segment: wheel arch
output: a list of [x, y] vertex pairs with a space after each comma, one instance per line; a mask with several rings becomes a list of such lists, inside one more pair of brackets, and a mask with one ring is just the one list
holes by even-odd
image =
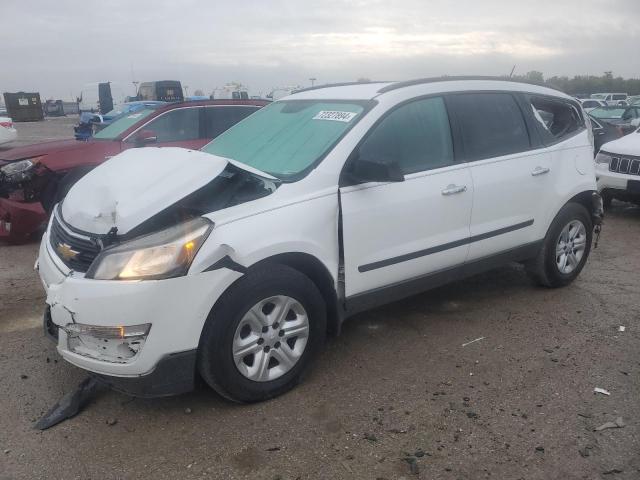
[[330, 335], [337, 336], [340, 332], [343, 316], [339, 307], [339, 301], [335, 286], [334, 278], [324, 264], [316, 257], [307, 253], [295, 252], [277, 254], [263, 259], [250, 266], [246, 273], [250, 273], [252, 269], [262, 267], [266, 264], [278, 264], [287, 266], [298, 271], [308, 277], [316, 286], [319, 290], [326, 304], [327, 312], [327, 331]]
[[592, 220], [594, 226], [602, 224], [603, 212], [603, 206], [602, 197], [594, 190], [585, 190], [576, 194], [568, 200], [565, 204], [573, 203], [577, 203], [585, 207], [591, 216]]

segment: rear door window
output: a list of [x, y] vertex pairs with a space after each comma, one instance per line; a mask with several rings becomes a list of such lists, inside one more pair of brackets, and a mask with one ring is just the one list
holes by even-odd
[[156, 134], [158, 143], [167, 142], [174, 142], [194, 140], [201, 138], [200, 125], [200, 108], [182, 108], [171, 110], [153, 120], [142, 128], [152, 131]]
[[231, 127], [256, 111], [259, 107], [251, 106], [214, 106], [205, 108], [205, 134], [206, 138], [213, 139]]
[[584, 120], [576, 107], [570, 103], [561, 100], [544, 97], [531, 96], [529, 100], [533, 115], [537, 121], [536, 124], [545, 143], [553, 143], [564, 139], [583, 129], [586, 126]]
[[530, 149], [531, 144], [524, 117], [514, 97], [508, 93], [466, 93], [450, 95], [447, 101], [454, 110], [464, 150], [465, 160], [472, 161], [501, 156], [525, 151]]

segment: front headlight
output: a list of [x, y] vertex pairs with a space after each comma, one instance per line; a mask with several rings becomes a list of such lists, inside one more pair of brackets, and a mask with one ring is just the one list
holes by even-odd
[[36, 166], [41, 157], [36, 157], [34, 158], [22, 160], [10, 163], [0, 168], [0, 171], [6, 179], [8, 181], [12, 183], [17, 183], [26, 180], [30, 178], [32, 169]]
[[99, 254], [88, 271], [85, 277], [101, 280], [125, 280], [162, 279], [185, 275], [199, 249], [208, 236], [213, 226], [212, 222], [202, 216], [174, 226], [162, 231], [147, 235], [111, 248], [106, 249]]
[[603, 152], [599, 152], [596, 156], [595, 160], [596, 164], [604, 164], [609, 165], [611, 160], [612, 156], [608, 154]]

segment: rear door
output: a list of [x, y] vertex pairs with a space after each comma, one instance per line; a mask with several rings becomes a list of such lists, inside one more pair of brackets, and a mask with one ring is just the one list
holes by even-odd
[[340, 186], [342, 216], [346, 296], [351, 297], [396, 284], [464, 263], [467, 253], [473, 189], [470, 172], [465, 164], [456, 163], [448, 115], [443, 98], [430, 97], [403, 104], [390, 111], [371, 129], [354, 154], [363, 159], [378, 162], [396, 161], [404, 176], [404, 181], [391, 183], [372, 182], [361, 184]]
[[[473, 180], [473, 211], [470, 224], [470, 236], [469, 261], [486, 257], [539, 240], [538, 225], [541, 215], [551, 198], [552, 176], [551, 157], [546, 147], [536, 147], [530, 136], [522, 106], [515, 94], [507, 92], [474, 92], [451, 95], [446, 99], [455, 117], [464, 159], [468, 162]], [[553, 121], [548, 118], [542, 121]]]

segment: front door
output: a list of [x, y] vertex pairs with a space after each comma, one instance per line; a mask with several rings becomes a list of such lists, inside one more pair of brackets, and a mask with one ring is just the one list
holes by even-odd
[[360, 158], [379, 162], [396, 161], [404, 175], [404, 181], [391, 183], [372, 182], [340, 187], [342, 215], [346, 297], [350, 297], [409, 280], [464, 263], [468, 250], [469, 225], [472, 206], [473, 186], [468, 166], [455, 162], [448, 116], [444, 101], [439, 97], [430, 97], [402, 105], [394, 109], [375, 125], [354, 154]]

